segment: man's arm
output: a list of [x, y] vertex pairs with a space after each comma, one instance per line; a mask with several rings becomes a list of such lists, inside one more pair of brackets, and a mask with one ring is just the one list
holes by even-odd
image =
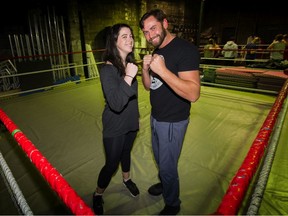
[[151, 80], [151, 78], [149, 72], [150, 64], [152, 59], [152, 55], [145, 55], [143, 58], [142, 75], [142, 82], [146, 90], [150, 90]]
[[161, 77], [171, 88], [177, 94], [183, 98], [187, 99], [187, 100], [192, 102], [196, 102], [200, 96], [200, 88], [201, 90], [199, 71], [197, 70], [181, 72], [178, 73], [180, 77], [178, 77], [174, 74], [168, 70], [167, 71], [163, 73]]
[[183, 71], [178, 73], [179, 77], [174, 74], [169, 70], [167, 68], [165, 64], [164, 59], [160, 56], [156, 54], [153, 56], [153, 60], [150, 65], [151, 69], [161, 77], [170, 87], [177, 94], [183, 98], [184, 98], [192, 102], [193, 102], [197, 101], [200, 96], [200, 90], [201, 88], [199, 72], [198, 70], [188, 71]]

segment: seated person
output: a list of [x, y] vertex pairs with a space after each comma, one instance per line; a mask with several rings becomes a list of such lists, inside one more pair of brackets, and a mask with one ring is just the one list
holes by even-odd
[[275, 38], [271, 44], [269, 45], [267, 49], [269, 49], [271, 51], [270, 54], [270, 60], [274, 62], [281, 62], [284, 58], [284, 52], [286, 45], [283, 41], [283, 35], [281, 34], [277, 34], [275, 37]]
[[255, 37], [252, 41], [245, 46], [244, 49], [246, 49], [246, 52], [245, 59], [250, 60], [254, 60], [256, 57], [256, 50], [258, 47], [258, 45], [261, 41], [259, 37]]
[[212, 38], [211, 37], [208, 41], [208, 42], [204, 47], [204, 57], [207, 58], [214, 58], [218, 57], [218, 53], [220, 49], [220, 48], [218, 44], [217, 45], [214, 39]]
[[231, 38], [231, 39], [227, 41], [223, 48], [222, 53], [224, 57], [224, 58], [233, 59], [237, 57], [238, 57], [238, 45], [234, 42], [234, 38]]

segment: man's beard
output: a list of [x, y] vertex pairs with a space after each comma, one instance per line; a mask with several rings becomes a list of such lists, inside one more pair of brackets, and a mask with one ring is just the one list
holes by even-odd
[[[158, 48], [163, 42], [167, 34], [167, 33], [163, 27], [162, 26], [162, 30], [161, 34], [156, 36], [149, 41], [150, 45], [151, 44], [156, 48]], [[159, 37], [159, 41], [157, 43], [153, 43], [153, 39], [156, 37]]]

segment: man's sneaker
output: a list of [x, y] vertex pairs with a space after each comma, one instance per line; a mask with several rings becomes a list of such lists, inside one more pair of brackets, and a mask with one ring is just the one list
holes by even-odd
[[130, 179], [129, 180], [125, 182], [124, 180], [123, 182], [124, 186], [126, 186], [132, 196], [135, 197], [139, 194], [139, 190], [134, 182]]
[[180, 206], [173, 206], [165, 205], [165, 206], [161, 212], [160, 211], [159, 215], [177, 215], [180, 210]]
[[98, 215], [103, 215], [103, 204], [104, 202], [102, 198], [102, 195], [94, 195], [93, 193], [93, 209], [95, 214]]
[[153, 185], [148, 189], [148, 192], [150, 195], [157, 196], [161, 195], [163, 191], [162, 183], [158, 183]]

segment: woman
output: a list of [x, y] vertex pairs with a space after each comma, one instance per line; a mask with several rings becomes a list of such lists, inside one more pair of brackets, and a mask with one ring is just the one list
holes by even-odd
[[106, 159], [105, 164], [99, 173], [96, 191], [93, 195], [93, 209], [97, 215], [103, 214], [103, 203], [102, 195], [109, 184], [112, 177], [116, 171], [120, 162], [122, 170], [123, 182], [133, 197], [138, 195], [139, 191], [136, 185], [130, 178], [131, 150], [139, 128], [138, 90], [138, 85], [136, 77], [138, 69], [134, 61], [134, 52], [133, 54], [134, 38], [131, 27], [125, 24], [115, 24], [107, 34], [106, 49], [103, 60], [106, 62], [100, 71], [100, 78], [103, 92], [106, 104], [102, 115], [103, 133], [103, 142]]

